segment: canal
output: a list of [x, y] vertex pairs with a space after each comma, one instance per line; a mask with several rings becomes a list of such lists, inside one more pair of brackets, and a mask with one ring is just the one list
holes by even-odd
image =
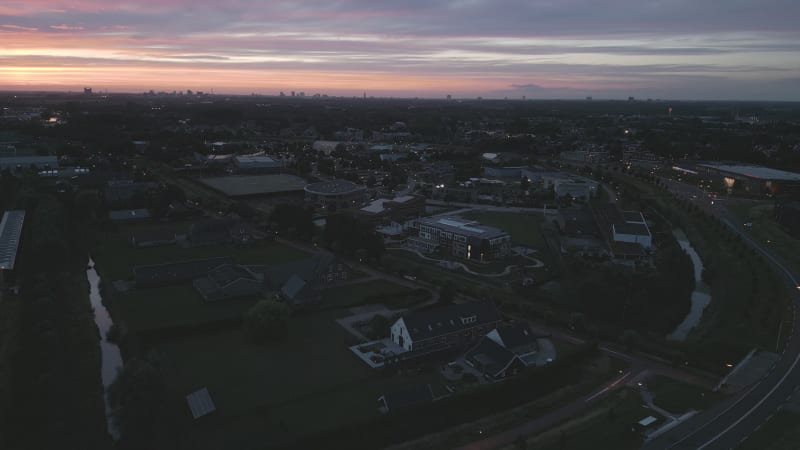
[[100, 278], [96, 270], [94, 261], [90, 257], [87, 269], [87, 277], [90, 287], [90, 300], [94, 313], [95, 322], [100, 332], [102, 361], [101, 366], [101, 374], [103, 386], [105, 391], [104, 398], [108, 428], [109, 432], [114, 439], [118, 439], [118, 433], [111, 419], [110, 408], [108, 401], [107, 390], [110, 385], [116, 376], [118, 371], [123, 365], [122, 359], [119, 347], [108, 340], [107, 335], [112, 326], [113, 322], [111, 317], [108, 311], [102, 302], [102, 296], [100, 290]]

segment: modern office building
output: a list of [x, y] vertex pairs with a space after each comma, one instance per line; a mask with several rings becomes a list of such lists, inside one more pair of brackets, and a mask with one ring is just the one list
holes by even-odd
[[406, 245], [410, 248], [426, 253], [440, 252], [445, 256], [453, 256], [463, 259], [473, 259], [483, 261], [495, 260], [510, 255], [511, 237], [507, 232], [493, 227], [484, 226], [477, 222], [454, 217], [429, 217], [415, 220], [412, 225], [416, 235], [406, 239]]

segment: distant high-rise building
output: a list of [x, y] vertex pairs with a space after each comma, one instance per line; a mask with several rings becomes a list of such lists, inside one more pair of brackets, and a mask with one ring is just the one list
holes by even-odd
[[363, 99], [366, 99], [367, 95], [366, 97], [366, 92], [364, 92], [363, 95]]
[[588, 96], [587, 95], [586, 100], [591, 101], [593, 99], [592, 96]]
[[84, 94], [92, 94], [92, 88], [90, 87], [84, 87], [83, 92], [84, 90]]
[[447, 100], [451, 100], [452, 98], [453, 97], [449, 94], [446, 96]]
[[291, 96], [294, 97], [295, 97], [295, 91], [291, 91]]
[[526, 96], [524, 94], [522, 97], [523, 102], [524, 101], [526, 100]]
[[285, 97], [285, 93], [282, 91], [280, 91], [279, 96], [281, 97]]

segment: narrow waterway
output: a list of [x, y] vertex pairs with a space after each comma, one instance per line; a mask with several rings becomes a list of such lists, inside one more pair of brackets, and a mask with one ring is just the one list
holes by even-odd
[[[95, 322], [99, 330], [101, 338], [101, 353], [102, 357], [101, 370], [102, 382], [105, 390], [111, 384], [116, 376], [118, 370], [122, 367], [123, 363], [120, 351], [118, 346], [107, 339], [107, 334], [111, 327], [113, 322], [107, 310], [103, 304], [100, 289], [100, 278], [94, 267], [96, 265], [90, 257], [87, 270], [87, 277], [90, 287], [90, 301], [94, 311]], [[118, 433], [112, 422], [110, 414], [110, 409], [106, 392], [104, 396], [109, 433], [116, 439], [118, 438]]]
[[673, 233], [680, 246], [689, 256], [693, 264], [695, 281], [695, 290], [691, 295], [691, 308], [685, 319], [679, 324], [673, 332], [667, 335], [667, 339], [679, 341], [684, 341], [692, 330], [699, 322], [702, 316], [704, 310], [711, 300], [710, 287], [702, 281], [703, 265], [699, 256], [684, 233], [680, 230], [674, 230]]

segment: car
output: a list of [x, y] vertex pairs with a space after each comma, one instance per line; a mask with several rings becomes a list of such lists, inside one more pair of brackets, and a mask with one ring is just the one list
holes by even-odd
[[753, 224], [752, 222], [747, 222], [742, 225], [746, 228], [752, 228]]

